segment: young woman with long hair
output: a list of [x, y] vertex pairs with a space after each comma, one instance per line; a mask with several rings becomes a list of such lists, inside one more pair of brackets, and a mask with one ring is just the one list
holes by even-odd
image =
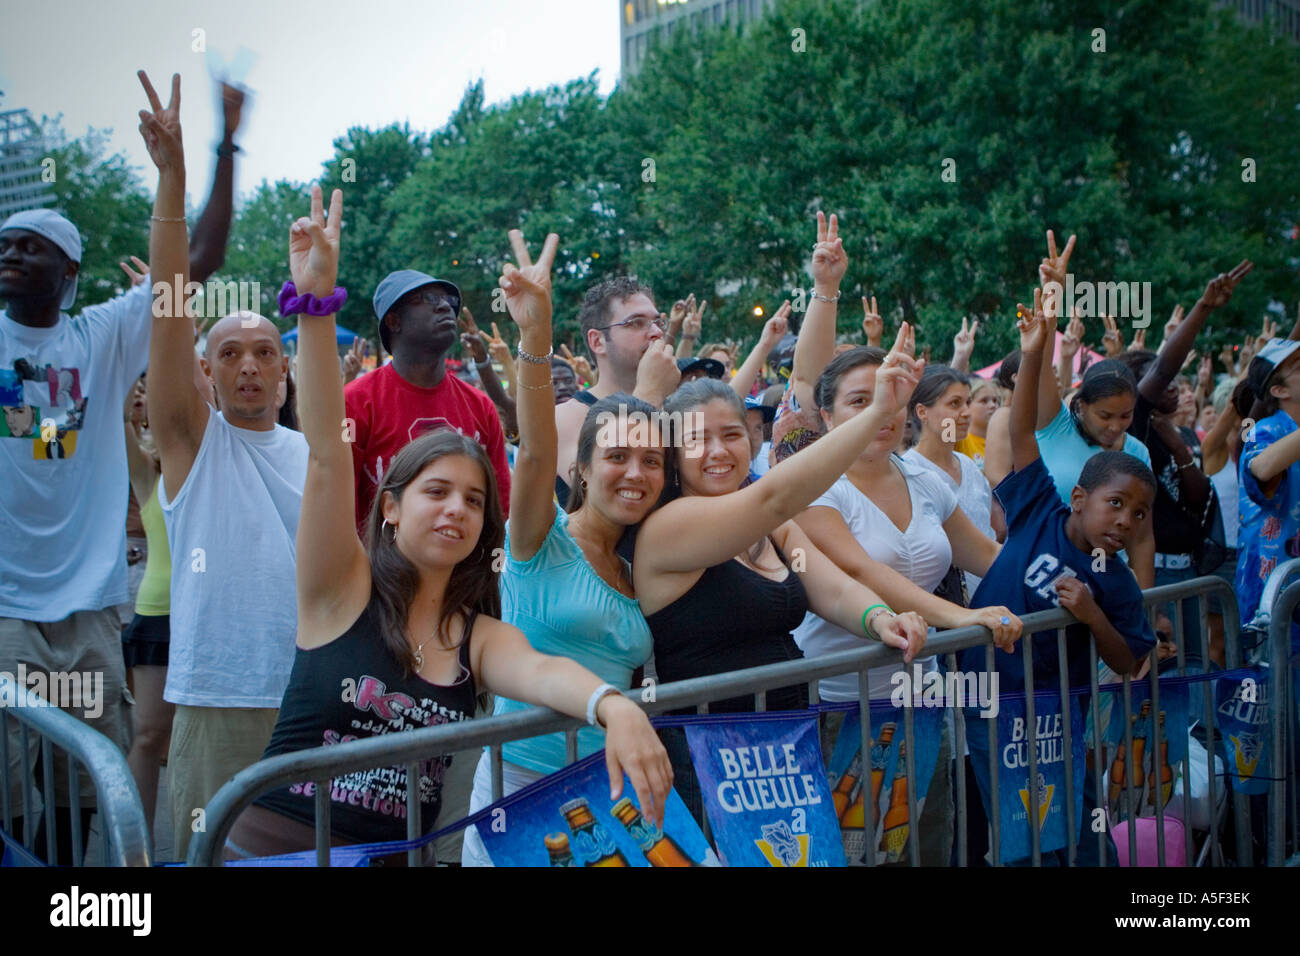
[[[516, 278], [523, 290], [506, 302], [520, 332], [517, 401], [520, 446], [516, 455], [502, 579], [502, 619], [522, 630], [535, 650], [570, 658], [621, 690], [632, 687], [635, 674], [651, 656], [652, 639], [634, 592], [630, 566], [618, 553], [620, 541], [658, 504], [665, 485], [665, 453], [654, 406], [621, 392], [598, 400], [590, 408], [579, 432], [576, 460], [568, 477], [567, 513], [556, 506], [553, 493], [559, 448], [551, 368], [552, 335], [549, 269], [559, 240], [549, 235], [536, 266], [531, 266], [522, 234], [514, 229], [509, 235], [520, 265], [534, 273], [531, 286]], [[564, 734], [553, 734], [509, 743], [503, 747], [503, 793], [508, 794], [566, 764]], [[476, 770], [470, 813], [492, 803], [490, 765], [485, 751]], [[476, 829], [467, 830], [461, 857], [464, 865], [491, 865]], [[582, 729], [577, 736], [579, 759], [606, 745], [598, 729]], [[527, 705], [510, 695], [496, 699], [496, 714], [522, 710]]]
[[[298, 405], [310, 455], [297, 541], [298, 637], [293, 671], [266, 756], [472, 717], [478, 687], [580, 717], [593, 714], [606, 728], [606, 750], [612, 792], [620, 791], [626, 770], [646, 817], [660, 822], [672, 772], [661, 744], [641, 709], [575, 661], [537, 653], [518, 629], [496, 619], [500, 599], [492, 566], [505, 535], [491, 466], [479, 444], [449, 430], [425, 434], [402, 450], [387, 469], [369, 516], [365, 546], [355, 533], [351, 452], [338, 424], [344, 419], [344, 400], [332, 317], [301, 317]], [[333, 833], [344, 842], [404, 838], [407, 781], [403, 768], [375, 768], [333, 781]], [[230, 849], [259, 855], [312, 846], [313, 797], [307, 783], [267, 794], [235, 824]], [[290, 232], [290, 267], [297, 293], [325, 298], [335, 291], [342, 206], [342, 192], [335, 190], [326, 221], [319, 187], [312, 187], [312, 217], [297, 220]], [[553, 242], [538, 265], [506, 266], [501, 282], [512, 311], [549, 311], [549, 270]], [[426, 830], [436, 822], [445, 757], [424, 762], [419, 783]]]

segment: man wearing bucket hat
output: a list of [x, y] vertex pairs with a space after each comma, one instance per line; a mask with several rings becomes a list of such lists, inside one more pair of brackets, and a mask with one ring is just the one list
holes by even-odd
[[386, 467], [400, 449], [419, 435], [438, 428], [450, 428], [477, 440], [486, 450], [495, 470], [502, 506], [508, 513], [510, 482], [503, 429], [496, 407], [485, 393], [446, 371], [446, 355], [459, 339], [457, 321], [463, 300], [456, 284], [413, 270], [399, 270], [384, 277], [372, 297], [382, 345], [393, 357], [392, 362], [352, 381], [345, 389], [346, 416], [352, 424], [356, 515], [358, 528], [363, 528]]
[[[50, 209], [17, 212], [0, 225], [0, 366], [0, 459], [6, 476], [0, 483], [0, 520], [21, 545], [0, 553], [0, 672], [14, 673], [20, 660], [29, 672], [73, 672], [104, 677], [99, 700], [53, 701], [122, 746], [126, 743], [125, 679], [117, 605], [127, 600], [125, 521], [128, 496], [128, 473], [120, 409], [147, 362], [151, 327], [151, 282], [142, 282], [116, 298], [69, 315], [75, 303], [83, 251], [81, 236], [73, 223]], [[225, 132], [211, 194], [190, 247], [191, 277], [199, 282], [211, 275], [223, 261], [232, 208], [234, 133], [238, 125], [243, 93], [226, 96]], [[58, 771], [54, 798], [61, 807], [68, 802], [67, 775]], [[10, 724], [9, 760], [22, 760], [21, 738]], [[82, 778], [82, 808], [92, 806], [94, 793], [87, 776]], [[57, 815], [61, 832], [70, 827], [70, 814], [61, 808]], [[71, 849], [68, 834], [60, 832], [60, 858]], [[31, 421], [31, 426], [16, 432], [9, 423]], [[34, 760], [38, 741], [28, 741], [29, 760]], [[83, 810], [82, 833], [87, 835], [89, 810]]]

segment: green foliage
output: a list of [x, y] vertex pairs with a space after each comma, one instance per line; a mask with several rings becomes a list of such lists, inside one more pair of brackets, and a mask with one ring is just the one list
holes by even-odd
[[[754, 305], [768, 312], [808, 285], [815, 210], [838, 213], [848, 256], [839, 330], [854, 340], [860, 333], [859, 295], [877, 294], [890, 328], [906, 318], [943, 361], [962, 315], [983, 319], [973, 364], [986, 365], [1014, 346], [1014, 304], [1031, 296], [1046, 229], [1078, 234], [1075, 280], [1151, 282], [1151, 345], [1175, 303], [1189, 307], [1212, 276], [1249, 257], [1257, 266], [1206, 334], [1214, 346], [1257, 329], [1261, 310], [1300, 299], [1297, 259], [1300, 58], [1294, 45], [1197, 0], [784, 0], [770, 17], [744, 28], [678, 30], [605, 100], [592, 76], [490, 105], [475, 82], [444, 126], [427, 134], [401, 126], [349, 130], [323, 165], [322, 186], [346, 193], [342, 281], [353, 292], [342, 321], [363, 334], [375, 335], [370, 300], [379, 278], [395, 268], [415, 268], [455, 281], [482, 325], [505, 318], [490, 307], [512, 228], [521, 228], [535, 249], [551, 229], [562, 237], [555, 278], [557, 341], [573, 342], [580, 296], [593, 282], [632, 271], [655, 286], [661, 310], [691, 291], [711, 301], [704, 339], [755, 337]], [[72, 178], [65, 201], [86, 203], [73, 218], [109, 226], [87, 268], [111, 274], [117, 257], [145, 247], [147, 200], [119, 161], [103, 161], [93, 142], [65, 161], [88, 172]], [[224, 274], [257, 280], [272, 294], [283, 276], [288, 225], [308, 207], [303, 186], [262, 183], [239, 212]], [[1254, 161], [1255, 182], [1242, 181], [1243, 159]], [[1086, 339], [1099, 343], [1101, 322], [1092, 321]], [[795, 29], [804, 31], [806, 50], [794, 50]]]
[[56, 196], [55, 208], [78, 227], [83, 240], [83, 255], [79, 272], [77, 309], [108, 300], [126, 289], [128, 281], [118, 264], [133, 254], [147, 260], [152, 195], [146, 190], [122, 154], [105, 155], [109, 131], [89, 130], [84, 137], [69, 140], [56, 121], [46, 121], [44, 133], [54, 144], [48, 155], [55, 160], [52, 188]]

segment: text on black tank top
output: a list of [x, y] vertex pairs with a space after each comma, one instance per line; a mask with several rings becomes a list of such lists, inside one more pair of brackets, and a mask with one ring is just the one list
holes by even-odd
[[[415, 675], [404, 675], [403, 668], [382, 642], [374, 599], [344, 634], [324, 647], [308, 650], [298, 648], [273, 735], [263, 757], [470, 719], [475, 713], [475, 686], [470, 669], [469, 649], [476, 613], [468, 614], [458, 655], [462, 678], [448, 686], [433, 684]], [[331, 828], [334, 833], [362, 843], [406, 838], [407, 796], [406, 767], [384, 767], [355, 772], [333, 779], [331, 797]], [[301, 783], [266, 794], [255, 803], [310, 825], [314, 819], [314, 784]], [[451, 756], [420, 760], [420, 795], [423, 832], [431, 832], [440, 807], [443, 776]]]

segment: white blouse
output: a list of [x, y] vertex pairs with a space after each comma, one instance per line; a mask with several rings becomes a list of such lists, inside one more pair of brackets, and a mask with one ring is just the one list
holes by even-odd
[[[958, 505], [955, 494], [929, 470], [893, 455], [890, 461], [900, 469], [907, 483], [912, 507], [911, 522], [906, 530], [900, 530], [888, 516], [843, 476], [809, 507], [831, 507], [842, 517], [855, 540], [872, 559], [890, 566], [927, 592], [934, 592], [952, 563], [951, 545], [942, 526]], [[850, 632], [809, 612], [793, 637], [807, 658], [862, 646], [864, 635]], [[824, 679], [819, 683], [821, 699], [836, 701], [858, 700], [857, 674], [852, 673]], [[871, 699], [888, 699], [892, 691], [892, 673], [903, 669], [901, 664], [892, 667], [875, 669], [868, 674]], [[926, 670], [937, 669], [933, 656], [918, 660]]]

